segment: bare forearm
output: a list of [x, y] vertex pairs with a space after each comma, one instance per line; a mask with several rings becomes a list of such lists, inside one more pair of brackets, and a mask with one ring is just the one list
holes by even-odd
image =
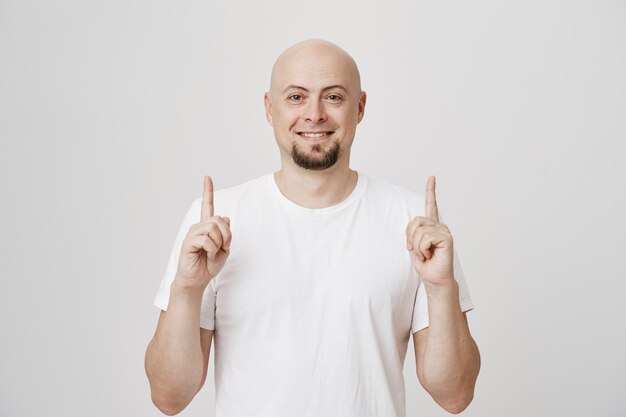
[[470, 334], [468, 326], [459, 305], [458, 284], [454, 280], [454, 284], [448, 287], [433, 287], [427, 288], [429, 313], [429, 336], [424, 353], [423, 364], [423, 377], [426, 389], [439, 404], [447, 404], [448, 408], [461, 410], [467, 406], [473, 397], [474, 388], [480, 365], [480, 358], [478, 349]]
[[168, 308], [147, 350], [145, 361], [146, 372], [150, 383], [153, 401], [162, 409], [167, 409], [172, 411], [184, 408], [193, 398], [199, 389], [203, 375], [203, 354], [201, 346], [199, 327], [202, 292], [189, 290], [179, 287], [175, 279], [171, 289]]

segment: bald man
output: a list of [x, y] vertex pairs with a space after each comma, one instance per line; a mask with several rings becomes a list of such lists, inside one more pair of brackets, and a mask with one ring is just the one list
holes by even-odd
[[164, 414], [175, 415], [187, 406], [206, 380], [211, 342], [215, 342], [216, 417], [330, 417], [405, 417], [403, 366], [409, 339], [413, 335], [417, 375], [421, 384], [439, 405], [451, 413], [461, 412], [471, 403], [480, 366], [479, 350], [471, 337], [465, 313], [474, 308], [449, 230], [440, 219], [435, 192], [435, 177], [427, 179], [424, 195], [376, 179], [349, 167], [351, 145], [367, 104], [356, 63], [345, 51], [328, 41], [313, 39], [292, 46], [278, 57], [272, 71], [269, 91], [264, 96], [266, 118], [273, 128], [281, 159], [281, 169], [233, 187], [214, 191], [212, 177], [205, 177], [203, 195], [192, 203], [178, 231], [154, 304], [161, 309], [155, 334], [148, 347], [144, 361], [154, 403]]

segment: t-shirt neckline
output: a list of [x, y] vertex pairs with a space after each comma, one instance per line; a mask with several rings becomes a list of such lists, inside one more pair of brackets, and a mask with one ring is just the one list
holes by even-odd
[[328, 215], [336, 213], [346, 208], [358, 200], [365, 190], [367, 182], [367, 176], [358, 170], [354, 170], [357, 172], [357, 184], [349, 196], [342, 201], [334, 205], [322, 208], [309, 208], [301, 206], [288, 199], [280, 190], [276, 182], [273, 172], [266, 175], [266, 181], [283, 207], [292, 212], [312, 216]]

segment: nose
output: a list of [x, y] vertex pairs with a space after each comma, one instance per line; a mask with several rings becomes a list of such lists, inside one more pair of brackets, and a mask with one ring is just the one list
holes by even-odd
[[310, 100], [307, 104], [304, 109], [304, 117], [306, 122], [314, 124], [324, 122], [326, 119], [325, 109], [323, 103], [319, 100]]

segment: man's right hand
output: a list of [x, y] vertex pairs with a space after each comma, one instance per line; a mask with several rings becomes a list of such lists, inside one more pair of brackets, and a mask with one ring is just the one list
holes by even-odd
[[200, 222], [191, 226], [182, 244], [177, 273], [175, 279], [182, 288], [195, 289], [204, 291], [210, 280], [214, 278], [223, 267], [229, 255], [231, 239], [230, 218], [223, 216], [214, 216], [214, 198], [213, 183], [210, 176], [204, 176], [204, 191], [202, 201]]

